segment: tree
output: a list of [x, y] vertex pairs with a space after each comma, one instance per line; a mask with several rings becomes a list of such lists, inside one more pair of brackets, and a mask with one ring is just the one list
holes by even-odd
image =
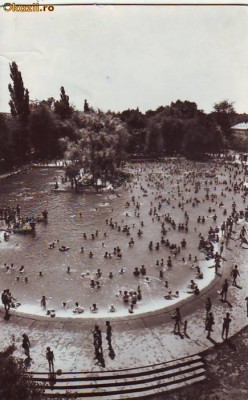
[[69, 96], [67, 95], [66, 95], [64, 87], [62, 86], [60, 90], [61, 91], [60, 96], [60, 100], [55, 102], [54, 105], [55, 113], [57, 113], [60, 117], [63, 120], [68, 119], [72, 116], [73, 112], [73, 107], [70, 106], [69, 100]]
[[119, 116], [123, 122], [125, 122], [130, 130], [135, 129], [141, 129], [145, 127], [145, 118], [144, 116], [140, 111], [138, 107], [136, 110], [131, 110], [129, 109], [122, 112]]
[[236, 114], [235, 110], [233, 106], [233, 102], [229, 102], [228, 100], [224, 100], [222, 101], [214, 104], [214, 113], [216, 120], [217, 124], [219, 125], [222, 132], [225, 137], [229, 140], [231, 139], [232, 132], [231, 131], [231, 127], [233, 124], [235, 120], [235, 116]]
[[99, 178], [105, 183], [107, 179], [113, 180], [117, 169], [125, 158], [129, 136], [125, 126], [120, 119], [110, 114], [105, 114], [101, 112], [96, 112], [92, 111], [91, 113], [85, 113], [81, 115], [81, 120], [83, 127], [79, 131], [79, 137], [77, 141], [73, 143], [68, 142], [67, 150], [65, 155], [69, 162], [68, 172], [70, 176], [71, 182], [77, 186], [75, 180], [78, 174], [79, 169], [83, 168], [84, 172], [91, 174], [93, 184], [97, 189], [97, 182]]
[[64, 155], [67, 160], [69, 160], [69, 162], [66, 167], [66, 175], [69, 179], [71, 183], [71, 187], [75, 187], [75, 191], [77, 188], [78, 179], [80, 175], [80, 169], [84, 165], [84, 155], [81, 145], [80, 147], [80, 142], [78, 143], [70, 141], [69, 138], [64, 138], [60, 140], [60, 141], [65, 149], [65, 151]]
[[11, 98], [9, 102], [10, 107], [12, 116], [15, 117], [19, 116], [23, 121], [27, 122], [28, 116], [30, 112], [29, 103], [29, 93], [28, 89], [25, 89], [24, 86], [21, 73], [18, 69], [17, 63], [13, 62], [10, 65], [10, 76], [13, 82], [13, 85], [9, 84], [8, 86]]
[[198, 118], [190, 121], [185, 126], [185, 131], [183, 139], [181, 145], [181, 150], [187, 157], [195, 159], [203, 159], [206, 153], [214, 153], [219, 152], [223, 145], [223, 140], [221, 132], [217, 130], [215, 124], [214, 120], [210, 117], [203, 114], [198, 116]]
[[197, 104], [194, 102], [177, 100], [174, 104], [173, 101], [170, 106], [170, 109], [173, 116], [176, 116], [180, 118], [194, 118], [196, 115], [198, 110], [197, 109]]
[[17, 359], [13, 355], [15, 347], [13, 344], [4, 351], [0, 353], [0, 400], [41, 400], [42, 396], [43, 390], [39, 388], [35, 384], [31, 379], [31, 377], [28, 373], [23, 360]]
[[47, 105], [50, 109], [54, 109], [54, 107], [55, 99], [53, 97], [49, 97], [47, 100], [43, 100], [42, 99], [41, 104]]
[[233, 134], [231, 143], [232, 145], [232, 149], [237, 150], [235, 151], [243, 152], [247, 153], [248, 151], [248, 138], [244, 138], [234, 135]]
[[156, 123], [152, 122], [154, 123], [150, 123], [146, 131], [146, 136], [145, 140], [146, 144], [145, 151], [152, 156], [155, 157], [159, 156], [163, 153], [164, 149], [164, 141], [160, 124]]
[[52, 110], [45, 103], [41, 103], [32, 113], [30, 117], [29, 123], [29, 127], [31, 143], [36, 155], [40, 158], [45, 159], [52, 159], [60, 155], [59, 137], [60, 135], [60, 121], [57, 121]]
[[0, 144], [1, 142], [0, 151], [0, 167], [3, 168], [8, 167], [13, 163], [11, 151], [11, 139], [10, 130], [7, 121], [7, 116], [2, 113], [0, 113]]
[[77, 161], [76, 163], [75, 161], [70, 164], [66, 166], [66, 175], [69, 179], [71, 183], [71, 187], [75, 187], [75, 190], [77, 190], [78, 177], [80, 176], [80, 168]]
[[130, 134], [128, 144], [127, 152], [133, 154], [139, 154], [144, 152], [145, 141], [146, 133], [146, 116], [140, 112], [139, 107], [135, 110], [124, 110], [123, 112], [116, 114], [126, 125], [129, 133]]
[[84, 112], [89, 112], [90, 110], [89, 105], [86, 99], [84, 101]]
[[181, 146], [184, 134], [184, 129], [183, 129], [185, 122], [178, 118], [168, 117], [163, 120], [162, 127], [161, 126], [164, 142], [164, 146], [167, 154], [172, 154], [175, 152], [181, 152]]
[[29, 93], [28, 89], [25, 89], [24, 86], [21, 73], [18, 69], [17, 63], [13, 62], [10, 65], [10, 76], [13, 82], [13, 85], [11, 84], [8, 85], [9, 90], [11, 99], [9, 102], [12, 117], [15, 119], [16, 123], [14, 133], [14, 143], [19, 161], [23, 161], [27, 158], [29, 149], [29, 141], [27, 127], [28, 117], [30, 113], [29, 100]]
[[214, 108], [215, 112], [220, 113], [230, 114], [234, 114], [235, 112], [233, 105], [234, 103], [227, 100], [223, 100], [223, 101], [214, 104]]

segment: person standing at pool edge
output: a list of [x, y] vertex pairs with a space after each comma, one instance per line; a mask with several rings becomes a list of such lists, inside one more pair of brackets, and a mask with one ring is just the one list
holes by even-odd
[[227, 279], [225, 279], [224, 284], [223, 282], [221, 293], [220, 291], [221, 299], [221, 300], [225, 302], [227, 301], [227, 297], [228, 287], [229, 287]]
[[110, 348], [111, 346], [112, 330], [112, 325], [111, 327], [110, 321], [106, 321], [106, 339], [109, 345]]
[[[222, 332], [222, 338], [223, 340], [227, 340], [228, 338], [229, 328], [231, 320], [230, 318], [230, 314], [228, 313], [226, 313], [226, 317], [223, 319]], [[225, 335], [225, 339], [224, 337]]]
[[49, 372], [55, 373], [54, 372], [54, 355], [53, 351], [51, 351], [50, 347], [47, 347], [46, 352], [46, 357], [48, 361], [49, 368]]
[[180, 333], [180, 332], [181, 316], [179, 308], [176, 308], [175, 314], [171, 317], [174, 319], [175, 319], [174, 332], [175, 334], [176, 332]]
[[23, 338], [22, 346], [24, 350], [26, 356], [30, 359], [30, 341], [27, 334], [24, 333], [22, 336]]

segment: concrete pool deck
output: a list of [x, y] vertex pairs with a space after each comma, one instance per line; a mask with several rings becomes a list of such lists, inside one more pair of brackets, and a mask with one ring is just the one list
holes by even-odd
[[[174, 322], [171, 318], [171, 308], [161, 311], [156, 311], [152, 314], [146, 315], [136, 315], [110, 320], [113, 329], [112, 344], [114, 354], [109, 354], [106, 332], [105, 320], [87, 319], [76, 320], [70, 319], [33, 318], [31, 315], [27, 317], [12, 315], [7, 322], [2, 316], [0, 323], [1, 334], [0, 339], [0, 350], [4, 349], [14, 339], [17, 349], [15, 355], [25, 359], [22, 347], [22, 335], [25, 331], [29, 336], [31, 343], [30, 353], [32, 358], [31, 371], [47, 371], [47, 361], [45, 355], [46, 347], [50, 346], [55, 355], [55, 370], [60, 369], [64, 372], [77, 371], [90, 371], [109, 370], [145, 366], [177, 359], [199, 353], [222, 342], [221, 335], [223, 318], [226, 312], [230, 312], [232, 321], [230, 325], [230, 337], [247, 325], [246, 298], [248, 291], [248, 272], [245, 267], [245, 248], [241, 251], [244, 255], [243, 260], [238, 266], [242, 276], [238, 278], [238, 284], [242, 282], [242, 288], [232, 286], [229, 279], [228, 303], [221, 303], [218, 292], [224, 279], [230, 277], [230, 270], [236, 258], [235, 253], [236, 245], [231, 246], [224, 251], [232, 253], [222, 277], [218, 277], [209, 287], [202, 291], [199, 297], [184, 301], [179, 304], [183, 321], [188, 320], [187, 335], [174, 335], [173, 330]], [[92, 330], [95, 324], [98, 322], [103, 335], [103, 351], [106, 367], [102, 368], [95, 364]], [[205, 323], [205, 300], [210, 295], [213, 305], [212, 309], [215, 320], [214, 330], [211, 341], [206, 338]]]

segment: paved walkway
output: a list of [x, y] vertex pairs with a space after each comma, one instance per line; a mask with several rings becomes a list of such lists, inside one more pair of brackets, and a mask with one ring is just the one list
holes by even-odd
[[[246, 267], [246, 260], [247, 250], [236, 247], [236, 242], [231, 240], [229, 246], [226, 250], [226, 256], [229, 260], [225, 264], [223, 276], [218, 278], [207, 288], [203, 291], [199, 297], [194, 296], [190, 300], [179, 303], [183, 320], [187, 319], [188, 323], [187, 335], [174, 335], [173, 330], [173, 322], [170, 308], [154, 313], [148, 316], [129, 316], [112, 320], [113, 334], [112, 345], [114, 353], [110, 354], [105, 336], [105, 320], [97, 319], [103, 334], [103, 351], [107, 370], [142, 366], [171, 360], [201, 352], [222, 341], [221, 336], [222, 322], [226, 312], [230, 312], [232, 320], [230, 327], [230, 335], [234, 334], [247, 325], [246, 306], [245, 298], [248, 293], [248, 271]], [[31, 371], [47, 371], [47, 363], [45, 355], [46, 346], [50, 346], [53, 350], [55, 355], [55, 368], [66, 371], [98, 370], [102, 368], [95, 365], [92, 332], [96, 320], [63, 320], [47, 318], [34, 319], [30, 317], [26, 318], [12, 315], [9, 321], [5, 321], [1, 313], [0, 324], [1, 333], [0, 340], [0, 349], [4, 349], [14, 338], [17, 348], [15, 355], [24, 358], [21, 336], [25, 332], [29, 335], [31, 343], [31, 354], [32, 360]], [[215, 319], [214, 331], [212, 335], [213, 340], [206, 339], [205, 322], [205, 301], [208, 295], [212, 298], [213, 312]], [[229, 280], [228, 303], [221, 303], [217, 292], [226, 276]], [[242, 288], [231, 286], [230, 271], [235, 262], [238, 262], [241, 275], [238, 279], [238, 283]]]

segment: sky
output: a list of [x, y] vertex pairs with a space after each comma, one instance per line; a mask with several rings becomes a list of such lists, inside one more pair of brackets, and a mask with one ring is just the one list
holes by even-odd
[[224, 7], [218, 6], [197, 7], [175, 6], [152, 7], [136, 6], [66, 6], [57, 6], [53, 11], [25, 13], [0, 11], [0, 111], [9, 112], [9, 98], [8, 85], [11, 81], [9, 74], [9, 62], [16, 61], [22, 74], [24, 84], [29, 90], [31, 99], [43, 100], [49, 97], [60, 98], [60, 86], [64, 86], [72, 104], [82, 110], [85, 98], [91, 106], [104, 110], [120, 111], [139, 107], [143, 111], [167, 105], [178, 99], [193, 101], [206, 112], [211, 112], [215, 103], [225, 99], [234, 102], [234, 107], [238, 113], [248, 112], [248, 8], [235, 6]]

